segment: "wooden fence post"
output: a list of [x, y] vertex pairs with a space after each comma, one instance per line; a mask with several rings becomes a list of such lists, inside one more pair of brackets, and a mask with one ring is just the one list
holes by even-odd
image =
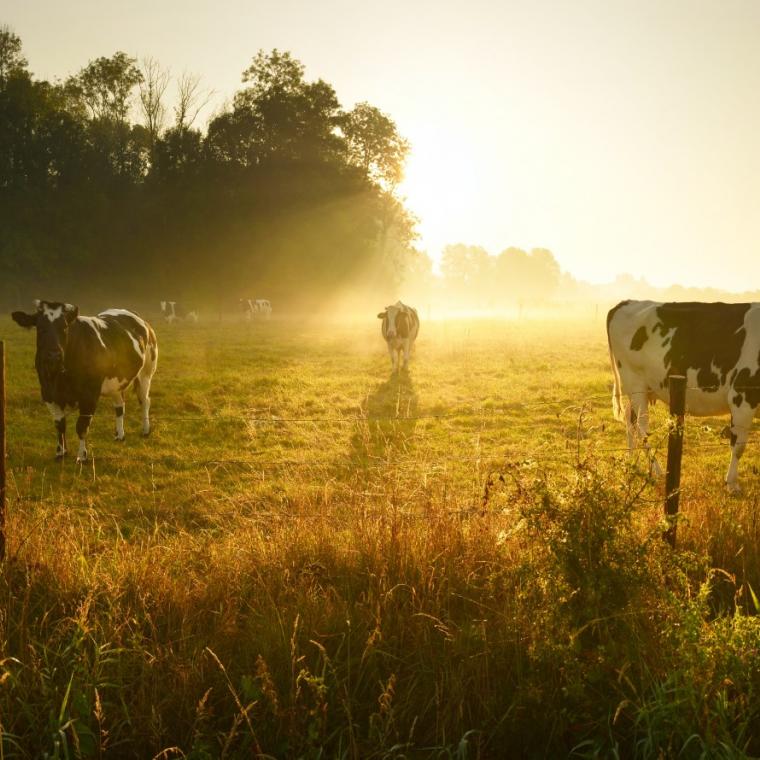
[[5, 372], [5, 342], [0, 340], [0, 561], [4, 561], [6, 544], [5, 528], [6, 506], [6, 421], [5, 417], [6, 407]]
[[671, 427], [668, 438], [668, 448], [666, 478], [665, 483], [665, 515], [669, 525], [663, 536], [671, 546], [675, 548], [676, 534], [676, 522], [675, 517], [679, 510], [681, 463], [682, 459], [686, 385], [686, 376], [672, 375], [669, 378], [670, 412], [672, 416]]

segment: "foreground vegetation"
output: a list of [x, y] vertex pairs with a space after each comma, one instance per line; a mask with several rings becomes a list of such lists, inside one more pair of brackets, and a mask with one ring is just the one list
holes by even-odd
[[[8, 558], [0, 580], [0, 723], [3, 757], [542, 757], [731, 757], [760, 754], [760, 657], [757, 450], [750, 447], [743, 461], [745, 496], [730, 500], [721, 487], [728, 456], [719, 420], [688, 420], [679, 547], [674, 554], [661, 541], [661, 485], [648, 482], [644, 462], [629, 465], [621, 450], [625, 431], [610, 420], [608, 355], [601, 320], [580, 324], [500, 322], [424, 322], [410, 374], [394, 379], [373, 321], [345, 325], [272, 323], [158, 327], [161, 352], [153, 396], [155, 433], [143, 441], [135, 402], [127, 405], [127, 442], [111, 442], [111, 412], [103, 402], [91, 432], [92, 463], [53, 462], [54, 436], [33, 375], [33, 337], [8, 323], [0, 333], [9, 343], [9, 482]], [[653, 440], [662, 442], [667, 419], [655, 412]]]

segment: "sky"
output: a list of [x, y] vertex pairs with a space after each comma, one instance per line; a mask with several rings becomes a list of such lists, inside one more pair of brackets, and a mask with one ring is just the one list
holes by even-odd
[[305, 65], [307, 79], [323, 78], [333, 85], [345, 109], [366, 100], [390, 115], [413, 147], [401, 192], [419, 220], [419, 245], [435, 259], [449, 242], [481, 245], [494, 254], [510, 246], [550, 248], [564, 270], [590, 282], [605, 282], [626, 271], [660, 286], [675, 283], [741, 290], [760, 288], [760, 3], [755, 0], [463, 0], [386, 0], [374, 3], [340, 0], [154, 1], [4, 0], [0, 20], [21, 37], [31, 70], [40, 78], [65, 78], [94, 58], [121, 50], [138, 57], [152, 56], [176, 73], [199, 73], [205, 86], [215, 91], [213, 106], [220, 109], [240, 86], [240, 76], [258, 50], [287, 49]]

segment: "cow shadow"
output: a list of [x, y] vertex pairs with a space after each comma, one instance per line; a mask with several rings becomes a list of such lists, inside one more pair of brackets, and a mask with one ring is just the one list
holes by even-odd
[[397, 454], [404, 455], [411, 445], [417, 423], [418, 407], [418, 400], [412, 379], [406, 371], [391, 375], [389, 379], [378, 384], [366, 397], [361, 406], [361, 417], [351, 438], [350, 459], [355, 467], [366, 468], [391, 460]]

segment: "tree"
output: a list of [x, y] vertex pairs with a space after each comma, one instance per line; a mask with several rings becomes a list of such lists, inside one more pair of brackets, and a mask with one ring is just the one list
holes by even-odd
[[268, 54], [261, 50], [256, 54], [251, 65], [242, 73], [242, 81], [249, 86], [236, 95], [236, 106], [251, 106], [259, 99], [273, 93], [278, 93], [294, 95], [302, 91], [305, 83], [304, 78], [305, 69], [302, 63], [296, 59], [287, 51], [282, 53], [275, 48]]
[[141, 107], [148, 136], [151, 156], [153, 155], [156, 143], [165, 125], [166, 109], [164, 102], [164, 96], [169, 83], [170, 77], [169, 71], [161, 66], [157, 60], [151, 57], [147, 57], [143, 61], [141, 74], [142, 79], [139, 83], [139, 94]]
[[14, 33], [10, 29], [6, 24], [0, 27], [0, 87], [4, 86], [10, 76], [27, 70], [28, 63], [22, 53], [22, 46], [21, 39]]
[[560, 269], [552, 253], [548, 249], [537, 248], [528, 253], [521, 249], [510, 246], [496, 257], [495, 279], [504, 296], [513, 300], [540, 300], [548, 298], [555, 292], [560, 280]]
[[490, 258], [486, 250], [479, 246], [469, 246], [461, 243], [446, 246], [442, 252], [441, 267], [441, 272], [448, 285], [456, 287], [461, 286], [477, 286], [488, 272], [490, 263]]
[[361, 169], [368, 178], [375, 182], [379, 182], [392, 191], [402, 181], [404, 167], [410, 148], [408, 141], [401, 137], [393, 120], [378, 109], [365, 102], [356, 105], [350, 112], [346, 113], [342, 123], [342, 131], [346, 138], [349, 162]]
[[243, 72], [243, 82], [248, 86], [236, 94], [234, 100], [234, 114], [247, 116], [236, 120], [238, 125], [245, 123], [252, 131], [245, 141], [250, 145], [257, 147], [258, 161], [272, 158], [290, 160], [337, 160], [346, 143], [337, 132], [343, 118], [339, 102], [332, 86], [322, 80], [305, 82], [303, 65], [287, 52], [281, 53], [275, 49], [269, 54], [259, 51], [249, 68]]
[[175, 119], [175, 129], [180, 131], [190, 129], [202, 109], [207, 106], [214, 94], [213, 90], [202, 90], [200, 75], [183, 72], [177, 83], [177, 104], [174, 109]]
[[80, 99], [88, 110], [92, 119], [98, 120], [107, 119], [121, 123], [126, 123], [131, 104], [131, 97], [134, 87], [143, 81], [143, 76], [138, 67], [136, 60], [122, 52], [118, 52], [110, 58], [101, 57], [91, 62], [77, 75], [68, 80], [67, 85], [72, 93]]
[[201, 165], [203, 158], [203, 137], [200, 131], [187, 128], [172, 127], [165, 132], [155, 145], [154, 161], [152, 168], [158, 177], [165, 178], [186, 175], [189, 170], [197, 170]]

